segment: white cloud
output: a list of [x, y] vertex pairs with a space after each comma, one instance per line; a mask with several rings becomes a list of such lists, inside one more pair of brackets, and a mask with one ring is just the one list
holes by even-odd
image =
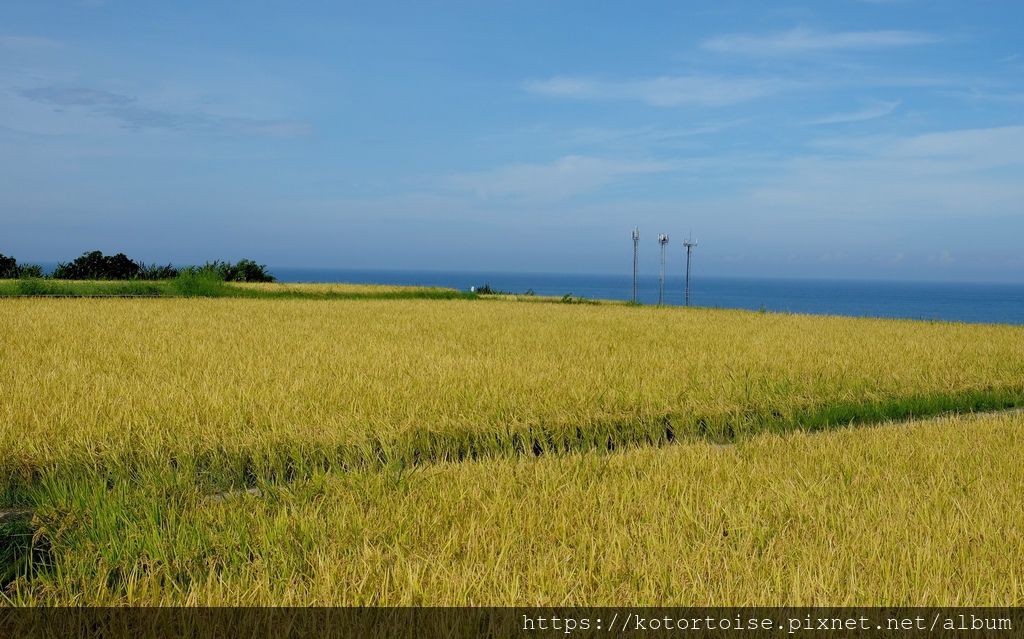
[[636, 80], [608, 81], [575, 77], [555, 77], [545, 80], [530, 81], [524, 84], [527, 91], [546, 96], [576, 99], [638, 101], [654, 106], [668, 107], [689, 105], [702, 106], [719, 106], [744, 102], [777, 92], [793, 84], [778, 79], [756, 78], [734, 78], [710, 76], [661, 76]]
[[632, 176], [664, 172], [672, 169], [672, 164], [654, 161], [625, 161], [573, 155], [563, 157], [553, 163], [543, 164], [515, 164], [488, 171], [451, 175], [445, 181], [446, 185], [454, 190], [470, 192], [481, 198], [506, 197], [519, 197], [549, 199], [561, 199], [592, 191]]
[[900, 104], [900, 101], [884, 102], [879, 101], [871, 103], [859, 110], [851, 112], [837, 113], [827, 116], [809, 121], [808, 124], [816, 124], [820, 125], [857, 122], [880, 118], [888, 115], [894, 112]]
[[799, 28], [766, 35], [729, 34], [711, 38], [703, 43], [703, 48], [716, 52], [760, 56], [781, 56], [814, 52], [840, 50], [868, 50], [921, 45], [939, 42], [940, 38], [932, 34], [913, 31], [891, 30], [830, 32]]

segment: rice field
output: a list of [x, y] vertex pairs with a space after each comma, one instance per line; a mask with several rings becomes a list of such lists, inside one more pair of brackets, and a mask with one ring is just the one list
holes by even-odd
[[[957, 418], [887, 428], [834, 430], [847, 425], [1024, 405], [1024, 327], [840, 318], [693, 309], [517, 302], [507, 299], [368, 299], [6, 299], [0, 306], [0, 509], [29, 508], [32, 522], [0, 526], [0, 601], [19, 604], [494, 604], [775, 603], [1004, 604], [1021, 602], [1020, 547], [1020, 472], [1010, 459], [1019, 456], [1021, 417]], [[261, 492], [210, 502], [203, 495], [247, 488]]]
[[208, 467], [207, 480], [238, 484], [254, 474], [306, 471], [333, 462], [354, 465], [401, 460], [407, 462], [656, 443], [697, 435], [727, 439], [750, 432], [820, 427], [954, 410], [1016, 405], [1024, 398], [1024, 328], [761, 314], [748, 312], [470, 301], [404, 300], [339, 301], [231, 299], [79, 300], [8, 300], [0, 304], [0, 448], [8, 452], [0, 463], [8, 487], [42, 472], [137, 472], [160, 462]]
[[167, 605], [736, 605], [961, 605], [1018, 606], [1024, 603], [1024, 469], [1019, 460], [1024, 441], [1024, 414], [993, 417], [962, 417], [815, 434], [765, 434], [727, 447], [701, 442], [620, 452], [441, 464], [406, 470], [322, 473], [301, 482], [262, 486], [261, 496], [242, 494], [215, 502], [170, 477], [158, 485], [89, 483], [69, 493], [55, 487], [37, 520], [53, 549], [52, 569], [10, 585], [6, 595], [12, 604]]

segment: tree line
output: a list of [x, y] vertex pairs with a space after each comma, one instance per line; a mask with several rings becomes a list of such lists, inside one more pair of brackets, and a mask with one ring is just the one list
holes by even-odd
[[[183, 274], [213, 276], [223, 281], [238, 282], [271, 282], [275, 279], [266, 266], [249, 259], [243, 259], [235, 262], [216, 260], [197, 266], [176, 267], [170, 264], [163, 265], [149, 264], [131, 259], [123, 253], [105, 255], [100, 251], [90, 251], [67, 263], [61, 262], [49, 276], [53, 279], [80, 280], [160, 280], [173, 279]], [[45, 276], [42, 267], [37, 264], [18, 264], [16, 258], [0, 254], [0, 279], [39, 278]]]

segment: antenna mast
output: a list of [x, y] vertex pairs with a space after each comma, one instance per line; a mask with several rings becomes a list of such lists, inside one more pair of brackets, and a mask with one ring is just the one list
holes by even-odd
[[658, 304], [661, 305], [664, 303], [664, 289], [665, 275], [666, 253], [666, 246], [669, 241], [669, 236], [666, 234], [661, 234], [658, 236], [658, 240], [660, 247], [660, 266], [659, 289], [659, 300]]
[[686, 263], [685, 286], [685, 305], [690, 306], [690, 266], [692, 249], [697, 246], [697, 243], [690, 237], [682, 243], [686, 250]]
[[637, 227], [632, 231], [633, 251], [633, 269], [632, 292], [632, 301], [635, 305], [637, 302], [637, 279], [638, 255], [639, 231]]

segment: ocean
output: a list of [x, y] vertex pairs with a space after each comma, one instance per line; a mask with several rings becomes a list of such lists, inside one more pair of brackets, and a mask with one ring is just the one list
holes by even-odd
[[[1024, 324], [1024, 284], [996, 284], [731, 278], [692, 276], [690, 302], [694, 306], [866, 317], [901, 318], [966, 322]], [[538, 295], [571, 295], [594, 299], [629, 300], [632, 293], [631, 274], [609, 275], [537, 273], [359, 270], [270, 267], [270, 271], [284, 282], [343, 282], [441, 286], [464, 290], [485, 285], [497, 290], [520, 293], [531, 290]], [[644, 304], [658, 303], [659, 289], [657, 276], [641, 275], [638, 284], [638, 298]], [[684, 280], [679, 275], [665, 279], [665, 304], [680, 305], [684, 302]]]

